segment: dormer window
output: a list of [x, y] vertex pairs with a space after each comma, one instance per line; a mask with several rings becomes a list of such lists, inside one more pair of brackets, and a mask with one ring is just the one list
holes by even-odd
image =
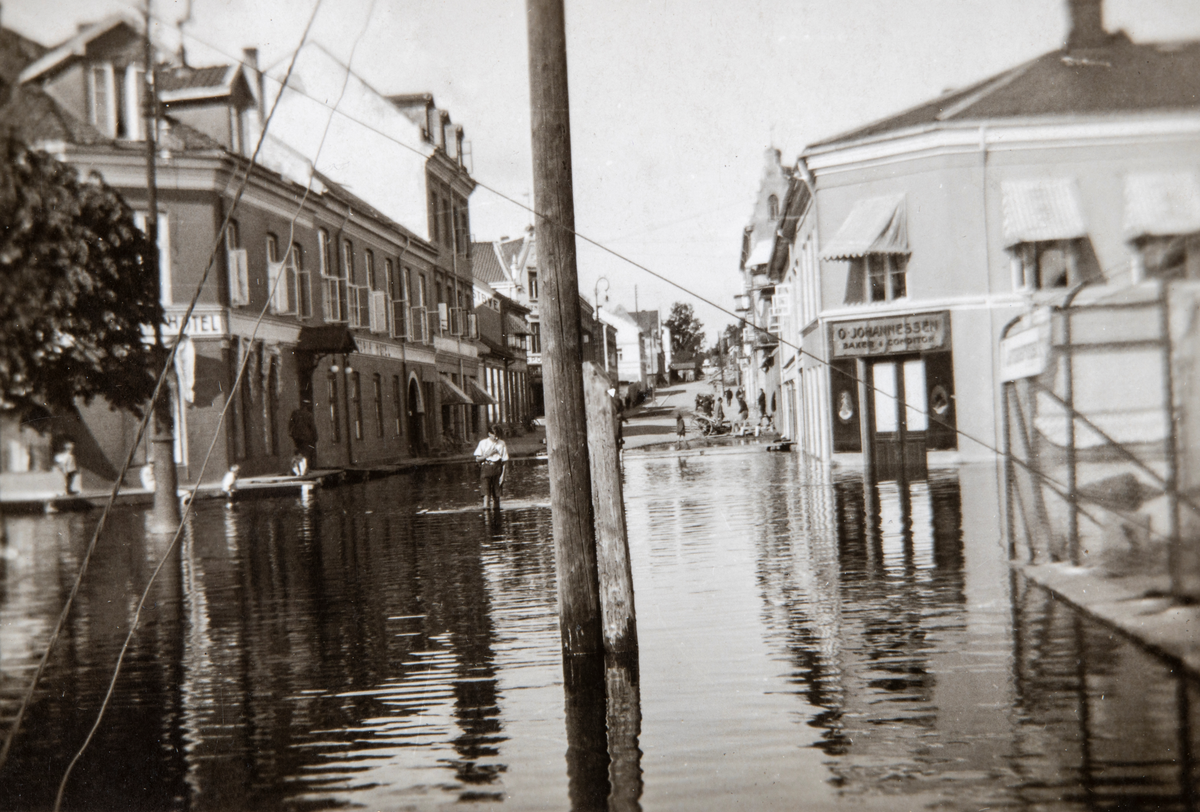
[[119, 69], [109, 62], [92, 63], [87, 72], [88, 86], [89, 122], [106, 137], [129, 140], [140, 140], [142, 136], [142, 100], [144, 96], [144, 71], [134, 64]]
[[91, 65], [89, 72], [90, 122], [103, 134], [109, 137], [115, 137], [117, 128], [116, 101], [116, 91], [113, 65], [105, 63]]

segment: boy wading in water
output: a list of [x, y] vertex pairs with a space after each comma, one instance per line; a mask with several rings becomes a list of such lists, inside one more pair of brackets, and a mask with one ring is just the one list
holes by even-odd
[[499, 437], [497, 429], [489, 425], [487, 437], [480, 441], [474, 452], [474, 456], [481, 466], [481, 483], [483, 494], [483, 506], [485, 510], [490, 507], [498, 509], [500, 505], [500, 491], [503, 480], [505, 463], [509, 460], [506, 442]]

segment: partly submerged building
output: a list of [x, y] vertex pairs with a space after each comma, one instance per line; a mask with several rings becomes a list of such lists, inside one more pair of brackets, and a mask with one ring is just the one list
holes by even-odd
[[[173, 338], [194, 294], [198, 302], [186, 326], [174, 381], [176, 456], [181, 481], [193, 480], [214, 433], [218, 438], [204, 477], [218, 477], [235, 462], [248, 474], [286, 470], [291, 456], [288, 418], [295, 409], [312, 410], [318, 431], [317, 466], [359, 466], [430, 453], [447, 443], [470, 442], [482, 431], [481, 408], [491, 404], [482, 388], [469, 256], [467, 198], [473, 185], [463, 159], [461, 130], [436, 108], [409, 136], [420, 146], [394, 193], [418, 199], [409, 222], [401, 223], [314, 170], [304, 154], [268, 134], [259, 163], [249, 161], [261, 131], [264, 84], [250, 51], [244, 64], [198, 68], [176, 63], [159, 69], [157, 181], [161, 292], [166, 314], [165, 334]], [[72, 39], [33, 58], [22, 69], [0, 116], [21, 139], [80, 170], [99, 173], [144, 218], [147, 196], [141, 20], [117, 14], [81, 29]], [[74, 439], [87, 486], [114, 476], [133, 430], [132, 418], [97, 404], [59, 419], [57, 431]], [[231, 408], [223, 423], [219, 416], [231, 392]]]
[[809, 453], [828, 460], [870, 460], [881, 476], [923, 472], [928, 452], [948, 452], [946, 459], [989, 459], [1002, 444], [999, 337], [1015, 316], [1057, 302], [1082, 283], [1123, 284], [1179, 267], [1195, 273], [1200, 205], [1200, 43], [1133, 43], [1125, 33], [1104, 31], [1099, 0], [1071, 0], [1069, 33], [1062, 48], [891, 117], [806, 147], [791, 181], [785, 213], [793, 217], [771, 251], [762, 282], [787, 298], [777, 305], [783, 340], [802, 350], [783, 357], [784, 404], [792, 404], [785, 429]]

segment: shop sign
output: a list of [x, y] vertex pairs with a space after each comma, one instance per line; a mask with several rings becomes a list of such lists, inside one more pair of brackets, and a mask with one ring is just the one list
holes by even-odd
[[[219, 312], [199, 313], [194, 312], [188, 320], [187, 327], [184, 334], [191, 337], [214, 336], [224, 336], [228, 335], [226, 320], [223, 313]], [[165, 337], [172, 337], [178, 334], [183, 311], [175, 313], [168, 312], [164, 314], [161, 331]], [[143, 325], [143, 333], [152, 337], [154, 332], [151, 327]]]
[[360, 354], [402, 360], [403, 356], [402, 350], [396, 345], [384, 343], [356, 337], [355, 341]]
[[832, 354], [833, 358], [889, 355], [894, 354], [938, 350], [947, 347], [949, 342], [949, 314], [945, 311], [938, 312], [842, 322], [830, 324]]
[[1039, 375], [1045, 370], [1049, 354], [1048, 332], [1036, 326], [1007, 336], [1000, 343], [1000, 376], [1002, 381], [1007, 382]]

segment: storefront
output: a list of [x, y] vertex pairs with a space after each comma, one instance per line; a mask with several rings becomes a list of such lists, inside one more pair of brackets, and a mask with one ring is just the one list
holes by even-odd
[[834, 453], [861, 452], [865, 466], [877, 480], [926, 478], [926, 451], [957, 448], [949, 311], [935, 312], [833, 322], [829, 324], [830, 384]]

